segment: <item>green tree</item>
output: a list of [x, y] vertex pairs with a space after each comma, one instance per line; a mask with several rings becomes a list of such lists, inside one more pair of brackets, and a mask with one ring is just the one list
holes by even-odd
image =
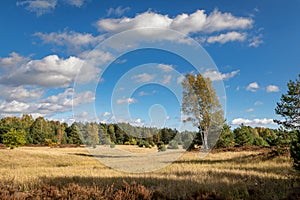
[[280, 101], [280, 102], [277, 103], [277, 107], [275, 109], [276, 114], [280, 115], [285, 119], [281, 120], [273, 120], [280, 125], [283, 125], [286, 129], [290, 130], [294, 130], [297, 132], [296, 137], [291, 144], [291, 157], [293, 158], [294, 162], [294, 167], [298, 170], [300, 170], [300, 137], [299, 139], [300, 131], [300, 73], [295, 81], [290, 80], [287, 85], [288, 89], [286, 94], [282, 94]]
[[223, 112], [214, 88], [210, 79], [204, 77], [200, 74], [197, 75], [187, 74], [182, 84], [183, 88], [183, 94], [182, 109], [183, 113], [187, 115], [187, 119], [184, 121], [189, 121], [193, 123], [193, 125], [199, 129], [199, 131], [195, 138], [194, 143], [201, 145], [203, 142], [203, 147], [207, 149], [209, 148], [208, 137], [215, 137], [215, 134], [218, 134], [218, 130], [221, 130], [224, 119], [223, 116]]
[[235, 142], [235, 137], [232, 131], [230, 126], [228, 124], [224, 123], [223, 128], [221, 132], [218, 140], [216, 144], [216, 147], [220, 148], [231, 147], [229, 146], [234, 146]]
[[42, 117], [38, 117], [34, 122], [30, 128], [30, 138], [32, 138], [32, 143], [35, 144], [43, 144], [45, 143], [45, 139], [49, 139], [48, 137], [49, 129], [47, 121]]
[[280, 102], [277, 103], [277, 107], [275, 109], [276, 114], [280, 115], [285, 119], [283, 120], [273, 120], [280, 125], [283, 125], [286, 129], [299, 130], [300, 128], [300, 73], [297, 80], [295, 81], [290, 80], [288, 84], [287, 83], [288, 89], [287, 94], [282, 94], [280, 101]]
[[81, 143], [82, 145], [82, 140], [81, 140], [78, 128], [74, 122], [71, 126], [66, 128], [67, 138], [67, 143], [80, 145]]
[[26, 143], [25, 136], [26, 136], [26, 132], [23, 130], [17, 130], [13, 128], [11, 128], [7, 133], [3, 134], [2, 139], [3, 137], [3, 144], [4, 144], [12, 149], [23, 145]]
[[248, 145], [248, 146], [253, 144], [254, 139], [255, 135], [254, 136], [253, 130], [250, 126], [246, 126], [243, 124], [241, 124], [239, 128], [234, 129], [235, 141], [236, 144], [240, 146], [243, 146]]
[[86, 126], [86, 133], [87, 131], [86, 140], [86, 144], [94, 147], [100, 142], [98, 134], [98, 125], [95, 123], [87, 123]]

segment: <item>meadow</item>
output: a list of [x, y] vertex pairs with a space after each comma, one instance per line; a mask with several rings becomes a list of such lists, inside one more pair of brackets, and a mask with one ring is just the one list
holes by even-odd
[[[16, 149], [0, 149], [0, 199], [46, 199], [46, 196], [50, 199], [136, 199], [296, 199], [300, 198], [299, 185], [299, 177], [292, 167], [292, 162], [289, 156], [277, 156], [267, 149], [257, 150], [245, 150], [236, 152], [228, 151], [211, 152], [203, 158], [199, 158], [199, 152], [186, 152], [177, 160], [170, 165], [152, 172], [144, 173], [127, 173], [115, 170], [102, 164], [85, 148], [61, 148], [39, 147], [21, 147]], [[131, 146], [120, 147], [127, 150], [144, 152], [153, 150]], [[149, 160], [145, 165], [151, 165], [151, 160]]]

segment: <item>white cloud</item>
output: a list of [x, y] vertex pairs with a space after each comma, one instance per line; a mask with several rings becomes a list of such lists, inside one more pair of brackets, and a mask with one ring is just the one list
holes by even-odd
[[259, 101], [257, 101], [253, 104], [256, 105], [254, 106], [263, 105], [263, 102]]
[[20, 102], [15, 100], [9, 102], [5, 101], [1, 102], [0, 105], [0, 111], [6, 113], [21, 113], [28, 112], [29, 110], [30, 105], [27, 103]]
[[86, 0], [64, 0], [66, 3], [72, 6], [73, 6], [80, 8], [83, 4], [84, 6], [84, 4]]
[[157, 68], [162, 71], [165, 72], [171, 72], [173, 69], [173, 65], [163, 64], [158, 64]]
[[124, 103], [128, 104], [137, 103], [138, 102], [137, 99], [133, 98], [121, 98], [123, 99], [118, 99], [116, 103], [119, 104], [124, 104]]
[[266, 87], [268, 88], [266, 89], [268, 93], [275, 92], [279, 92], [280, 90], [278, 86], [274, 85], [270, 85]]
[[1, 58], [0, 59], [0, 69], [9, 70], [14, 70], [19, 67], [23, 64], [30, 60], [29, 58], [21, 56], [18, 53], [12, 52], [9, 57]]
[[260, 46], [263, 42], [262, 37], [264, 36], [261, 34], [258, 35], [253, 37], [249, 40], [249, 46], [252, 47], [256, 47]]
[[213, 81], [219, 81], [228, 79], [232, 78], [237, 75], [240, 71], [241, 70], [236, 70], [229, 73], [225, 73], [223, 74], [218, 71], [210, 70], [206, 70], [203, 74], [203, 76], [209, 78]]
[[147, 96], [151, 94], [149, 93], [142, 91], [138, 93], [138, 96]]
[[50, 12], [55, 9], [55, 8], [57, 4], [57, 0], [26, 0], [24, 1], [19, 1], [15, 4], [18, 6], [24, 6], [26, 10], [30, 11], [31, 12], [35, 12], [37, 16], [41, 16], [42, 15]]
[[[21, 87], [17, 87], [15, 91], [20, 91], [21, 94], [19, 96], [15, 93], [10, 97], [11, 99], [0, 102], [0, 113], [14, 114], [19, 113], [19, 114], [28, 113], [34, 113], [38, 116], [49, 116], [54, 115], [60, 113], [68, 112], [72, 110], [72, 106], [77, 106], [82, 104], [89, 103], [95, 100], [95, 95], [92, 91], [87, 91], [76, 94], [74, 94], [72, 88], [67, 88], [64, 92], [53, 95], [48, 97], [44, 99], [40, 99], [39, 94], [40, 96], [38, 89], [31, 90], [27, 90]], [[39, 97], [39, 99], [32, 100], [33, 97]], [[24, 99], [21, 98], [23, 95]], [[29, 93], [33, 91], [33, 93]], [[31, 99], [31, 101], [28, 100]]]
[[[113, 60], [113, 56], [111, 54], [97, 50], [89, 52], [84, 52], [79, 55], [80, 57], [71, 56], [68, 58], [60, 58], [56, 55], [50, 55], [43, 58], [39, 60], [30, 60], [24, 59], [25, 63], [21, 64], [19, 62], [20, 59], [13, 59], [17, 56], [13, 55], [8, 58], [2, 58], [0, 61], [5, 64], [4, 73], [0, 77], [0, 84], [6, 85], [19, 86], [24, 85], [29, 86], [57, 87], [67, 87], [74, 82], [76, 76], [80, 69], [80, 72], [76, 80], [76, 81], [81, 83], [86, 82], [93, 80], [98, 81], [98, 76], [101, 70], [100, 65], [106, 62]], [[17, 68], [8, 68], [9, 65], [17, 65], [21, 65]], [[87, 58], [84, 60], [81, 58]]]
[[258, 89], [259, 89], [259, 86], [257, 82], [252, 82], [254, 83], [250, 83], [247, 87], [246, 90], [254, 92]]
[[133, 18], [126, 17], [113, 19], [102, 19], [97, 22], [98, 29], [101, 31], [114, 32], [119, 32], [130, 29], [137, 28], [144, 28], [148, 27], [155, 28], [168, 28], [180, 31], [187, 34], [191, 33], [202, 32], [213, 32], [225, 30], [244, 29], [250, 28], [253, 24], [253, 20], [249, 18], [240, 17], [236, 17], [229, 13], [222, 13], [217, 10], [213, 11], [210, 15], [205, 14], [205, 10], [197, 10], [196, 12], [189, 14], [184, 13], [171, 18], [167, 15], [158, 14], [150, 11], [145, 12], [137, 15]]
[[151, 81], [155, 78], [155, 75], [152, 75], [147, 73], [143, 73], [141, 74], [135, 75], [131, 77], [134, 81], [141, 83], [143, 83]]
[[232, 120], [231, 124], [234, 125], [238, 125], [242, 124], [247, 125], [267, 125], [274, 124], [273, 119], [265, 119], [267, 118], [259, 119], [255, 119], [251, 120], [243, 118], [237, 118], [233, 120]]
[[23, 85], [29, 85], [49, 87], [64, 87], [69, 86], [74, 79], [82, 63], [81, 59], [72, 56], [66, 59], [59, 58], [57, 55], [50, 55], [40, 60], [32, 60], [23, 65], [16, 70], [8, 70], [5, 74], [0, 76], [0, 82], [1, 84], [18, 86]]
[[111, 115], [111, 113], [106, 111], [106, 112], [103, 113], [99, 116], [102, 117], [106, 117]]
[[[209, 14], [205, 14], [205, 10], [198, 10], [193, 13], [189, 14], [184, 13], [173, 17], [173, 18], [168, 16], [150, 11], [138, 14], [132, 18], [129, 17], [100, 19], [96, 24], [99, 31], [101, 32], [116, 33], [132, 29], [136, 29], [136, 34], [129, 39], [134, 40], [140, 39], [155, 40], [160, 40], [162, 39], [180, 42], [190, 42], [185, 38], [178, 38], [178, 35], [171, 34], [165, 30], [170, 29], [178, 31], [184, 34], [191, 34], [200, 33], [204, 34], [223, 31], [238, 30], [248, 29], [251, 28], [254, 22], [251, 18], [239, 17], [234, 16], [230, 13], [222, 13], [216, 10]], [[238, 37], [231, 33], [227, 37], [231, 36], [231, 39], [227, 39], [229, 42], [234, 36], [238, 41], [244, 40], [245, 35], [242, 34]], [[155, 29], [148, 29], [153, 28]]]
[[229, 42], [236, 41], [241, 41], [239, 42], [245, 41], [245, 40], [247, 36], [247, 34], [245, 33], [234, 32], [236, 31], [232, 32], [230, 32], [223, 34], [221, 34], [217, 36], [212, 36], [208, 37], [207, 42], [210, 43], [214, 43], [218, 42], [222, 44]]
[[[57, 6], [58, 4], [58, 0], [22, 0], [24, 1], [19, 1], [15, 4], [18, 6], [24, 6], [26, 10], [27, 10], [30, 12], [34, 12], [38, 16], [44, 15], [44, 14], [52, 12]], [[74, 6], [79, 8], [82, 7], [87, 0], [59, 0], [71, 6]]]
[[109, 8], [107, 11], [107, 16], [113, 15], [120, 16], [124, 14], [124, 13], [129, 11], [131, 9], [128, 7], [122, 8], [122, 6], [118, 6], [117, 8]]
[[25, 88], [24, 86], [13, 87], [5, 86], [0, 86], [1, 94], [0, 92], [0, 97], [6, 100], [7, 101], [13, 101], [13, 100], [25, 102], [36, 100], [40, 99], [44, 93], [44, 90], [40, 89], [29, 88]]
[[80, 50], [81, 48], [88, 47], [92, 47], [98, 44], [104, 39], [104, 35], [93, 36], [92, 34], [86, 33], [80, 33], [72, 31], [66, 32], [68, 31], [63, 31], [65, 32], [57, 32], [45, 33], [37, 32], [33, 35], [40, 38], [43, 42], [43, 43], [54, 44], [62, 46], [66, 46], [71, 50]]
[[255, 110], [252, 108], [250, 108], [245, 111], [247, 112], [253, 112]]
[[182, 83], [185, 77], [182, 75], [177, 78], [177, 83], [180, 84]]
[[171, 82], [172, 76], [170, 75], [164, 75], [163, 77], [162, 84], [169, 84]]
[[152, 95], [158, 92], [155, 90], [154, 90], [150, 92], [140, 91], [138, 94], [138, 96], [147, 96]]

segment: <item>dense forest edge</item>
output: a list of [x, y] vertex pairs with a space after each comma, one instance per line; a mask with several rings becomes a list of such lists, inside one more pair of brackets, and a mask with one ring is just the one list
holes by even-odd
[[[171, 149], [178, 149], [180, 144], [186, 149], [192, 149], [201, 146], [201, 137], [198, 137], [198, 132], [185, 131], [179, 132], [177, 129], [165, 128], [160, 129], [151, 127], [143, 127], [133, 126], [127, 123], [109, 124], [90, 122], [75, 122], [70, 125], [58, 121], [48, 120], [42, 117], [34, 119], [31, 115], [25, 114], [21, 118], [13, 116], [0, 119], [0, 143], [10, 148], [14, 148], [25, 145], [50, 146], [64, 146], [62, 145], [77, 146], [83, 145], [95, 147], [98, 145], [110, 145], [112, 148], [115, 145], [137, 145], [140, 147], [150, 148], [156, 146], [164, 148], [164, 145]], [[296, 138], [297, 131], [288, 131], [282, 128], [275, 129], [260, 127], [253, 127], [242, 124], [236, 128], [232, 130], [228, 124], [224, 123], [220, 134], [214, 148], [238, 147], [245, 146], [276, 147], [288, 147], [292, 141]]]

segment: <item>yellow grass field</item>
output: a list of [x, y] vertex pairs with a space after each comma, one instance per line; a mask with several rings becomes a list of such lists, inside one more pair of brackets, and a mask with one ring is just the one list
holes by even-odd
[[[21, 192], [25, 192], [38, 188], [42, 185], [49, 185], [61, 188], [74, 183], [83, 187], [95, 187], [104, 188], [114, 185], [115, 188], [121, 188], [124, 180], [128, 183], [134, 182], [143, 185], [151, 192], [161, 193], [161, 198], [181, 199], [192, 198], [197, 194], [206, 193], [214, 193], [221, 199], [286, 199], [288, 195], [296, 197], [299, 191], [299, 185], [296, 172], [292, 168], [292, 163], [289, 157], [285, 156], [274, 157], [268, 156], [265, 152], [255, 151], [229, 152], [211, 153], [207, 156], [200, 159], [198, 152], [187, 152], [178, 160], [164, 168], [148, 173], [128, 173], [117, 171], [100, 163], [95, 157], [91, 156], [86, 148], [60, 148], [38, 147], [22, 147], [13, 150], [7, 149], [0, 149], [0, 184], [16, 186], [17, 190]], [[129, 147], [134, 152], [153, 151], [153, 150], [124, 146], [127, 151]], [[145, 165], [151, 165], [150, 159]]]

